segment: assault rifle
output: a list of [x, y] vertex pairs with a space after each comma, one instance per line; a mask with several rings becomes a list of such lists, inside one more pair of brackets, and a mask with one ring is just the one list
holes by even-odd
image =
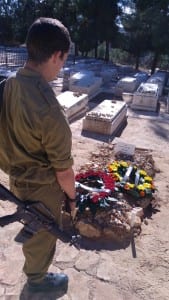
[[17, 221], [21, 223], [26, 227], [27, 227], [29, 232], [33, 234], [37, 232], [41, 229], [45, 229], [57, 237], [64, 242], [68, 242], [72, 245], [79, 249], [80, 235], [70, 235], [64, 231], [60, 229], [59, 225], [56, 223], [54, 215], [51, 212], [42, 202], [36, 201], [23, 201], [18, 198], [14, 194], [1, 184], [0, 185], [0, 200], [7, 200], [17, 205], [17, 210], [12, 214], [0, 217], [0, 226], [3, 227], [9, 224]]

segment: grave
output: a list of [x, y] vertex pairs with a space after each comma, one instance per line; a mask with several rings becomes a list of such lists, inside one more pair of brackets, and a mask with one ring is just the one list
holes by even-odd
[[151, 76], [150, 77], [147, 81], [147, 83], [154, 83], [158, 85], [159, 95], [160, 96], [162, 96], [165, 84], [166, 83], [167, 73], [162, 71], [161, 72], [159, 71], [157, 72], [156, 72]]
[[[141, 234], [141, 227], [145, 214], [145, 210], [150, 204], [155, 208], [156, 204], [154, 194], [156, 190], [154, 185], [153, 178], [155, 174], [154, 161], [150, 152], [145, 150], [136, 148], [135, 145], [126, 143], [122, 140], [116, 142], [115, 146], [111, 144], [103, 145], [98, 146], [97, 152], [92, 152], [88, 162], [82, 165], [75, 177], [77, 197], [77, 203], [74, 221], [74, 226], [82, 236], [95, 241], [100, 239], [105, 241], [109, 240], [122, 243], [131, 240], [132, 234], [135, 236]], [[126, 158], [124, 161], [124, 155]]]
[[69, 91], [65, 91], [57, 96], [57, 100], [58, 100], [60, 104], [63, 108], [67, 116], [69, 121], [71, 121], [75, 118], [79, 116], [84, 115], [85, 113], [88, 109], [88, 96], [89, 95], [80, 93]]
[[120, 157], [124, 156], [129, 157], [133, 159], [134, 158], [135, 150], [135, 145], [127, 143], [121, 141], [117, 141], [117, 142], [114, 147], [114, 153], [115, 157], [122, 156]]
[[72, 85], [76, 82], [80, 80], [82, 80], [89, 77], [92, 78], [95, 76], [93, 71], [83, 69], [83, 70], [77, 72], [77, 71], [72, 74], [71, 73], [70, 81], [70, 85]]
[[127, 76], [129, 77], [125, 77], [119, 80], [116, 85], [115, 88], [114, 92], [115, 96], [120, 97], [122, 97], [122, 93], [125, 92], [131, 93], [135, 91], [136, 91], [136, 90], [140, 84], [140, 79], [139, 81], [137, 77], [133, 77]]
[[102, 69], [100, 73], [101, 78], [102, 76], [103, 83], [108, 83], [112, 81], [115, 81], [116, 80], [118, 76], [117, 69], [115, 68], [110, 68], [110, 69], [105, 67], [103, 68]]
[[122, 125], [126, 122], [127, 116], [127, 108], [126, 104], [122, 101], [110, 100], [104, 100], [104, 101], [91, 111], [87, 113], [84, 119], [83, 120], [83, 130], [85, 130], [106, 135], [111, 135], [116, 133]]
[[102, 78], [100, 77], [96, 77], [92, 71], [86, 71], [88, 72], [82, 71], [84, 72], [79, 72], [73, 75], [70, 79], [69, 86], [69, 90], [73, 92], [79, 92], [85, 94], [87, 94], [89, 98], [89, 100], [91, 99], [101, 92]]
[[159, 93], [158, 84], [153, 83], [149, 83], [145, 82], [147, 83], [142, 83], [137, 90], [133, 95], [133, 100], [131, 106], [132, 109], [143, 110], [156, 112], [159, 98]]

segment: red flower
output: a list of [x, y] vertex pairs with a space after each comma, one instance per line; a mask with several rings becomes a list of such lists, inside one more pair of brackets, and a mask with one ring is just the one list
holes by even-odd
[[[105, 172], [100, 170], [96, 171], [93, 170], [89, 170], [83, 173], [80, 173], [75, 176], [75, 180], [80, 182], [83, 183], [83, 182], [86, 178], [85, 185], [88, 180], [90, 185], [90, 177], [97, 177], [96, 179], [100, 178], [103, 182], [103, 188], [108, 189], [112, 191], [113, 191], [115, 186], [115, 182], [111, 175], [112, 174], [108, 174]], [[94, 202], [99, 202], [98, 197], [94, 197], [93, 203]], [[106, 193], [107, 196], [109, 194], [107, 193]], [[99, 193], [99, 194], [100, 195], [102, 192]], [[103, 197], [105, 197], [105, 194], [104, 195]]]
[[94, 194], [91, 200], [92, 202], [96, 204], [97, 203], [99, 202], [99, 194]]

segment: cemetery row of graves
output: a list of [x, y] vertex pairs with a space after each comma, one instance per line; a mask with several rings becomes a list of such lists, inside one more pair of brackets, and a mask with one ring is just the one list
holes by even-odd
[[[90, 238], [108, 238], [120, 242], [131, 238], [131, 233], [134, 227], [136, 235], [141, 232], [141, 225], [144, 220], [146, 208], [151, 207], [158, 206], [158, 202], [154, 180], [155, 173], [153, 157], [147, 152], [143, 151], [139, 153], [137, 147], [129, 144], [117, 143], [116, 148], [112, 143], [99, 149], [99, 153], [92, 155], [89, 163], [81, 167], [78, 174], [76, 174], [76, 186], [78, 198], [75, 226], [83, 236]], [[73, 65], [69, 64], [65, 67], [64, 71], [53, 85], [60, 103], [64, 108], [70, 122], [79, 117], [82, 117], [82, 126], [81, 130], [110, 137], [115, 136], [121, 126], [126, 123], [128, 115], [128, 110], [144, 111], [158, 115], [159, 104], [163, 96], [164, 90], [168, 80], [167, 73], [160, 71], [151, 76], [144, 72], [139, 72], [135, 73], [131, 67], [116, 67], [112, 65], [107, 66], [101, 62], [93, 60], [82, 60]], [[112, 99], [103, 99], [103, 101], [97, 103], [97, 96], [104, 92], [112, 94]], [[58, 81], [62, 87], [62, 92], [56, 89]], [[92, 110], [89, 104], [94, 100], [96, 104]]]
[[[91, 157], [90, 164], [81, 168], [76, 176], [77, 192], [78, 196], [76, 220], [76, 227], [80, 232], [84, 236], [92, 238], [105, 237], [120, 241], [130, 236], [133, 227], [137, 228], [137, 233], [140, 232], [141, 224], [144, 218], [144, 209], [156, 202], [155, 195], [156, 190], [153, 178], [155, 174], [153, 163], [153, 158], [143, 151], [138, 160], [138, 153], [135, 145], [123, 145], [119, 144], [119, 151], [115, 150], [112, 145], [108, 145], [107, 148], [101, 149], [99, 155]], [[81, 130], [102, 135], [109, 137], [115, 136], [119, 129], [126, 123], [129, 109], [135, 111], [144, 111], [158, 114], [160, 109], [160, 102], [163, 98], [164, 92], [168, 90], [169, 81], [167, 72], [159, 71], [150, 76], [147, 72], [135, 72], [131, 66], [116, 66], [112, 64], [106, 64], [102, 61], [91, 59], [80, 59], [74, 62], [68, 60], [66, 64], [56, 80], [50, 83], [55, 93], [60, 104], [64, 109], [69, 121], [72, 122], [77, 119], [82, 117], [82, 126]], [[104, 92], [112, 95], [112, 99], [105, 99], [95, 105], [93, 109], [89, 109], [91, 102]], [[17, 70], [1, 67], [0, 72], [1, 80], [11, 75]], [[168, 104], [168, 98], [166, 94], [165, 99], [165, 114], [169, 113]], [[147, 163], [149, 157], [150, 167], [147, 171]], [[105, 153], [109, 152], [109, 158]], [[106, 162], [104, 157], [108, 157]], [[98, 158], [103, 158], [100, 162]]]

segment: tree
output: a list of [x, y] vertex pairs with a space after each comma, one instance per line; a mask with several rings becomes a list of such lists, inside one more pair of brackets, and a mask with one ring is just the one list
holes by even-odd
[[29, 27], [35, 20], [38, 17], [39, 13], [39, 9], [42, 2], [41, 0], [16, 0], [18, 1], [14, 1], [14, 11], [13, 24], [14, 32], [16, 39], [20, 41], [21, 43], [25, 42], [25, 38]]
[[[104, 58], [107, 62], [109, 59], [109, 49], [110, 45], [118, 30], [117, 24], [116, 23], [116, 19], [120, 11], [117, 4], [119, 2], [116, 0], [79, 0], [78, 4], [80, 20], [80, 25], [79, 27], [80, 33], [83, 33], [83, 37], [79, 34], [79, 43], [82, 44], [82, 38], [83, 40], [83, 45], [87, 46], [89, 50], [95, 48], [95, 57], [97, 57], [97, 48], [100, 43], [105, 42], [106, 45]], [[85, 42], [84, 40], [85, 37]]]
[[149, 26], [141, 13], [135, 12], [125, 15], [121, 18], [124, 30], [120, 45], [123, 49], [124, 50], [128, 52], [134, 56], [136, 60], [135, 66], [136, 70], [139, 68], [140, 57], [147, 51], [149, 50], [150, 46], [150, 39]]
[[13, 40], [12, 19], [13, 19], [13, 2], [12, 0], [8, 0], [6, 1], [0, 0], [0, 43], [4, 44], [8, 43], [8, 42]]
[[110, 45], [112, 45], [113, 41], [116, 37], [118, 31], [118, 27], [116, 21], [118, 15], [119, 17], [119, 15], [121, 11], [117, 5], [118, 1], [106, 0], [108, 1], [101, 0], [99, 1], [98, 2], [98, 6], [96, 23], [96, 27], [98, 31], [98, 37], [99, 41], [105, 41], [106, 46], [105, 53], [105, 61], [109, 61], [109, 53]]
[[150, 34], [149, 45], [149, 49], [154, 55], [151, 68], [151, 73], [154, 73], [155, 69], [157, 65], [161, 54], [165, 54], [166, 52], [168, 55], [169, 41], [169, 5], [168, 0], [160, 0], [162, 1], [155, 0], [151, 1], [151, 5], [150, 7], [150, 2], [147, 0], [134, 0], [138, 13], [142, 13], [144, 21], [146, 22], [149, 29]]

